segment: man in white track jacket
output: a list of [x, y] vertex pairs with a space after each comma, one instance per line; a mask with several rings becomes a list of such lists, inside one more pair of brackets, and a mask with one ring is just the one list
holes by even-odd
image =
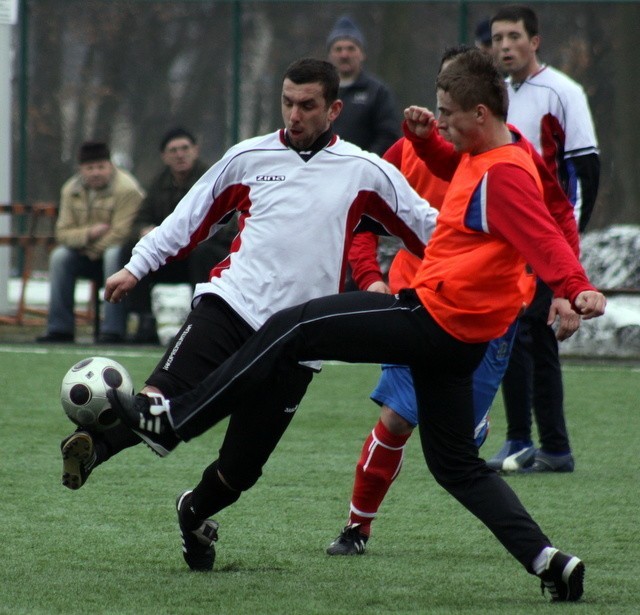
[[[142, 394], [174, 396], [191, 389], [230, 356], [275, 312], [311, 299], [340, 291], [353, 232], [363, 216], [370, 216], [403, 240], [407, 248], [420, 255], [435, 225], [436, 211], [414, 192], [395, 166], [340, 139], [331, 128], [343, 105], [337, 98], [338, 78], [335, 68], [328, 62], [306, 59], [293, 63], [285, 73], [282, 95], [282, 111], [285, 128], [269, 135], [250, 139], [231, 148], [191, 189], [168, 218], [135, 246], [130, 262], [106, 282], [105, 299], [118, 303], [144, 275], [189, 252], [198, 243], [208, 238], [237, 210], [239, 230], [228, 257], [213, 267], [209, 281], [196, 286], [193, 311], [147, 382]], [[62, 442], [63, 484], [73, 490], [82, 486], [93, 468], [140, 439], [122, 425], [99, 434], [80, 429]], [[215, 462], [205, 470], [200, 486], [180, 497], [178, 510], [186, 560], [191, 569], [212, 569], [214, 557], [210, 539], [201, 537], [212, 528], [187, 516], [192, 500], [207, 499], [220, 478]], [[257, 405], [269, 404], [264, 416], [280, 416], [278, 424], [271, 420], [263, 427], [281, 434], [286, 429], [311, 379], [310, 365], [300, 365], [271, 400], [254, 399]], [[263, 446], [258, 427], [255, 442], [247, 442], [243, 449], [230, 451], [229, 458], [250, 457], [252, 463], [238, 464], [247, 468], [261, 468], [273, 448]], [[225, 476], [233, 485], [233, 500], [259, 479], [260, 471], [246, 469], [246, 475]], [[230, 406], [222, 414], [231, 416], [228, 434], [241, 419]], [[228, 436], [221, 448], [228, 449]]]

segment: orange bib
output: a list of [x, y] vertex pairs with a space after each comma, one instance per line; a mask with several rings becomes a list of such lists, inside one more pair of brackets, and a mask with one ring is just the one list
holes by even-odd
[[465, 225], [465, 218], [471, 198], [493, 164], [506, 162], [520, 167], [530, 174], [542, 194], [542, 185], [533, 161], [521, 148], [509, 144], [475, 156], [463, 155], [445, 198], [436, 228], [426, 248], [424, 257], [411, 284], [423, 303], [440, 326], [456, 338], [469, 343], [488, 341], [503, 334], [521, 311], [531, 301], [535, 288], [535, 276], [527, 272], [525, 260], [512, 245], [486, 232], [480, 232]]

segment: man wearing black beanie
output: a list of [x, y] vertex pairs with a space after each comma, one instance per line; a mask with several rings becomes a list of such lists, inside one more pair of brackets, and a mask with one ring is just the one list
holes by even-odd
[[[74, 299], [75, 285], [78, 276], [102, 282], [120, 268], [120, 245], [126, 236], [145, 194], [136, 179], [129, 173], [114, 166], [107, 143], [89, 140], [81, 145], [78, 152], [79, 171], [62, 186], [55, 232], [58, 245], [51, 254], [49, 264], [50, 291], [47, 332], [36, 340], [42, 343], [56, 342], [63, 343], [73, 342], [75, 337]], [[105, 303], [104, 315], [99, 342], [116, 343], [124, 340], [126, 325], [126, 314], [124, 306]]]

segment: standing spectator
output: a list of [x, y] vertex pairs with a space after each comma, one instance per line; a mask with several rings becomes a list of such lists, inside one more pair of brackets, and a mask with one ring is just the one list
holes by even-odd
[[[343, 102], [342, 112], [334, 122], [334, 130], [340, 137], [380, 156], [401, 136], [401, 119], [396, 107], [396, 102], [388, 86], [374, 76], [363, 70], [363, 64], [366, 58], [364, 35], [355, 23], [347, 16], [342, 16], [336, 22], [327, 39], [328, 59], [337, 69], [340, 81], [338, 96]], [[395, 254], [399, 246], [395, 239], [384, 239], [380, 247], [380, 259], [384, 268], [388, 268], [391, 254]], [[349, 266], [344, 290], [356, 290], [357, 286], [352, 278], [351, 268]]]
[[[199, 147], [193, 134], [183, 128], [177, 127], [170, 130], [163, 136], [160, 145], [161, 159], [165, 166], [152, 183], [138, 213], [128, 240], [123, 247], [121, 266], [129, 261], [134, 245], [143, 237], [162, 223], [194, 184], [209, 168], [199, 157]], [[184, 259], [174, 260], [144, 277], [128, 296], [127, 305], [129, 311], [139, 314], [138, 330], [132, 340], [135, 343], [158, 343], [156, 324], [151, 308], [151, 289], [157, 283], [189, 283], [194, 288], [198, 282], [207, 282], [211, 268], [228, 255], [231, 241], [237, 230], [236, 224], [228, 224], [213, 237], [201, 243]]]
[[[531, 8], [520, 5], [511, 5], [500, 8], [491, 20], [493, 51], [501, 69], [507, 74], [509, 101], [508, 121], [517, 127], [540, 153], [549, 169], [557, 178], [574, 207], [574, 212], [580, 231], [584, 231], [592, 212], [598, 189], [600, 164], [598, 146], [593, 123], [586, 96], [581, 86], [559, 71], [539, 61], [537, 54], [540, 44], [537, 16]], [[496, 470], [511, 471], [521, 470], [571, 472], [574, 465], [564, 414], [562, 374], [556, 337], [547, 320], [553, 293], [541, 280], [533, 302], [522, 317], [508, 368], [503, 381], [503, 392], [508, 424], [506, 441], [502, 449], [487, 463]], [[531, 415], [533, 407], [540, 439], [540, 448], [536, 451], [531, 436]]]
[[400, 136], [400, 118], [393, 95], [387, 85], [374, 76], [363, 70], [363, 64], [366, 58], [364, 35], [355, 23], [347, 16], [342, 16], [336, 22], [327, 39], [328, 59], [337, 68], [340, 80], [339, 97], [343, 102], [343, 108], [340, 115], [334, 122], [334, 130], [342, 138], [381, 156]]
[[[46, 334], [37, 338], [37, 342], [73, 342], [75, 337], [74, 298], [76, 278], [83, 277], [103, 281], [120, 268], [120, 246], [129, 230], [145, 193], [133, 176], [112, 164], [108, 146], [102, 142], [85, 142], [80, 147], [78, 156], [79, 172], [68, 180], [62, 187], [59, 212], [55, 232], [58, 245], [51, 254], [49, 264], [50, 299]], [[126, 329], [126, 312], [123, 306], [105, 302], [104, 307], [104, 320], [98, 342], [104, 343], [117, 343], [124, 340]]]

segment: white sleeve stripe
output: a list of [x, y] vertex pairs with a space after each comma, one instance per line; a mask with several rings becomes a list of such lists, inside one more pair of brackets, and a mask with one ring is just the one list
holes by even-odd
[[481, 186], [481, 199], [480, 206], [481, 222], [482, 228], [485, 233], [489, 233], [489, 230], [487, 216], [487, 194], [488, 172], [486, 172], [482, 179]]

